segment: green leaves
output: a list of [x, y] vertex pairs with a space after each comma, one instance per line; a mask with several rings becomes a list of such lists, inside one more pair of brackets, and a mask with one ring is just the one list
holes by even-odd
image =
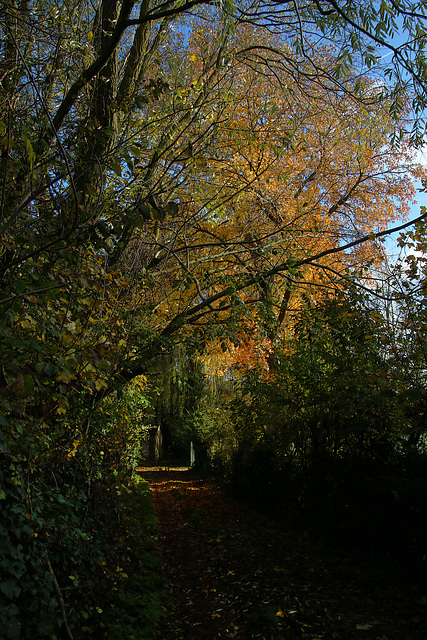
[[112, 158], [111, 160], [110, 158], [110, 163], [111, 167], [115, 173], [118, 177], [121, 177], [122, 173], [122, 168], [121, 159], [119, 158]]
[[43, 370], [46, 375], [50, 377], [53, 377], [56, 373], [56, 367], [51, 363], [46, 363]]
[[14, 598], [18, 598], [21, 592], [21, 588], [20, 588], [18, 583], [14, 581], [10, 580], [0, 582], [0, 590], [9, 600], [13, 600]]
[[167, 216], [174, 217], [178, 214], [178, 204], [175, 202], [170, 202], [165, 205], [160, 205], [153, 197], [149, 197], [146, 201], [138, 203], [136, 208], [137, 212], [135, 219], [135, 223], [138, 228], [142, 228], [144, 226], [144, 222], [150, 220], [154, 220], [162, 223]]
[[30, 167], [30, 171], [34, 170], [33, 169], [34, 163], [36, 159], [36, 155], [30, 140], [27, 134], [23, 133], [21, 137], [24, 142], [27, 156]]

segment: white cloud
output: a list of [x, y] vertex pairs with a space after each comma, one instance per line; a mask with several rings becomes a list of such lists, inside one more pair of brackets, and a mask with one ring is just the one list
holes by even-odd
[[417, 151], [414, 159], [416, 163], [420, 163], [423, 167], [427, 167], [427, 146], [424, 146], [417, 150]]

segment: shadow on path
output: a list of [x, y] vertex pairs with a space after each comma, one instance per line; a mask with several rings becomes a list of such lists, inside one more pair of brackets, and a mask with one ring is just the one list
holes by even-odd
[[202, 479], [187, 468], [155, 469], [137, 470], [150, 483], [159, 526], [159, 545], [162, 551], [165, 579], [172, 603], [168, 618], [159, 631], [158, 640], [190, 640], [226, 638], [273, 640], [334, 640], [413, 640], [427, 637], [426, 598], [404, 598], [395, 591], [364, 586], [353, 567], [341, 556], [332, 557], [291, 531], [270, 522], [224, 494], [212, 480]]

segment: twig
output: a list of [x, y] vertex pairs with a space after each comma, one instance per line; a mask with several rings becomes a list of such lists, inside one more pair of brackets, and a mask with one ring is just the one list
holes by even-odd
[[57, 595], [61, 612], [62, 617], [69, 640], [74, 640], [74, 637], [68, 624], [65, 608], [65, 606], [61, 591], [54, 572], [49, 559], [46, 554], [46, 560], [48, 568], [53, 577], [53, 583], [56, 595]]

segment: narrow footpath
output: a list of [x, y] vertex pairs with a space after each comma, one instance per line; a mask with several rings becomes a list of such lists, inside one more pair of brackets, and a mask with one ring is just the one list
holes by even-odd
[[427, 597], [402, 596], [394, 589], [367, 584], [345, 557], [332, 557], [306, 539], [271, 523], [222, 493], [213, 481], [199, 478], [188, 471], [141, 471], [141, 475], [150, 482], [159, 526], [159, 544], [162, 551], [166, 587], [170, 595], [171, 604], [168, 618], [159, 630], [158, 640], [242, 639], [281, 640], [420, 640], [427, 637]]

